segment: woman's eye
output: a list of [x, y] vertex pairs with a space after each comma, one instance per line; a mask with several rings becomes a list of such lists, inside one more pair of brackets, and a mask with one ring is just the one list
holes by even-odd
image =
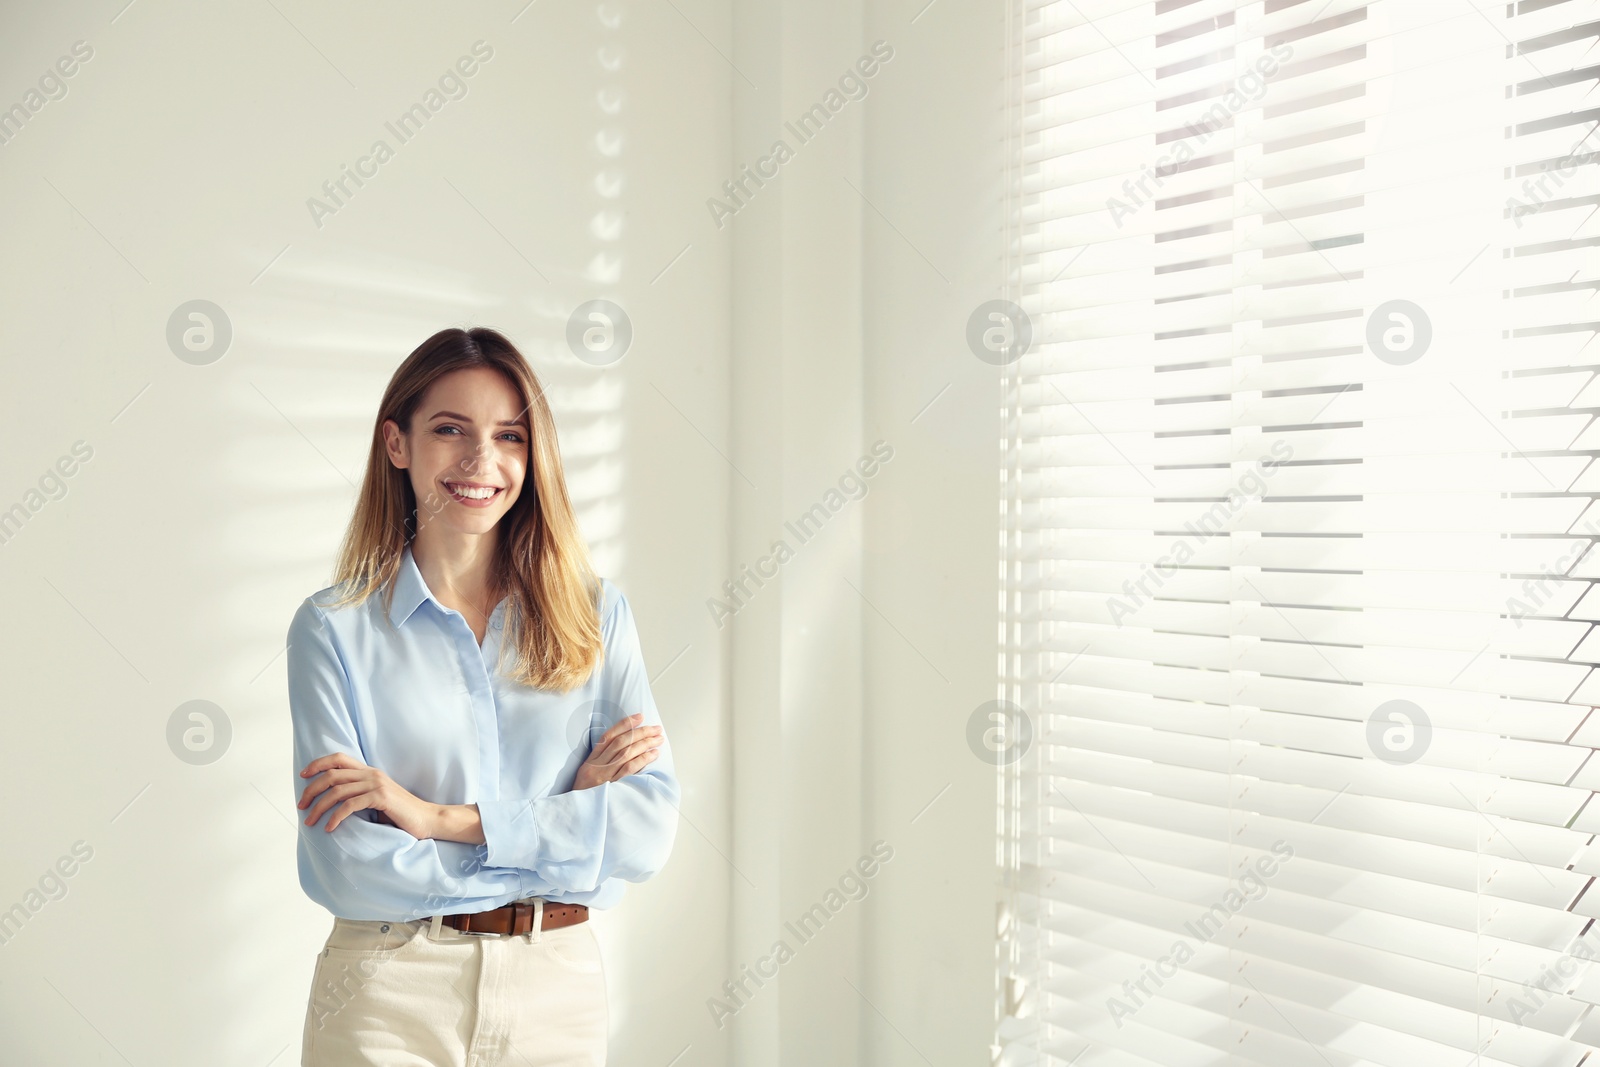
[[[433, 432], [438, 435], [445, 436], [457, 436], [461, 435], [460, 429], [452, 425], [444, 425], [435, 428]], [[521, 434], [515, 431], [507, 431], [497, 436], [503, 440], [508, 439], [514, 443], [523, 443], [523, 438]]]

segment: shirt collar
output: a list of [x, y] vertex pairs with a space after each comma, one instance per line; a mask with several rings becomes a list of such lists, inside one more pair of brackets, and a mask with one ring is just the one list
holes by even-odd
[[389, 617], [392, 624], [398, 628], [410, 617], [422, 602], [433, 598], [414, 561], [410, 544], [404, 549], [395, 580], [395, 585], [389, 609]]
[[[432, 601], [442, 613], [452, 610], [441, 604], [428, 588], [413, 557], [411, 546], [406, 544], [395, 579], [395, 585], [389, 609], [389, 620], [397, 628], [404, 624], [424, 601]], [[497, 617], [501, 617], [508, 602], [507, 598], [502, 598], [490, 616], [490, 622], [498, 627]]]

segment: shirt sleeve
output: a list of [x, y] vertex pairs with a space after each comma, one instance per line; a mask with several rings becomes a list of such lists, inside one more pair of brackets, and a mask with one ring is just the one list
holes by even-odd
[[[529, 869], [551, 886], [568, 893], [589, 893], [611, 878], [641, 883], [664, 867], [676, 836], [680, 793], [668, 737], [664, 731], [657, 758], [638, 771], [593, 787], [528, 799], [500, 799], [477, 802], [486, 844], [478, 846], [487, 865]], [[642, 712], [641, 726], [662, 724], [650, 687], [633, 614], [625, 597], [618, 591], [601, 628], [605, 648], [599, 693], [600, 719], [589, 732], [589, 749], [618, 720]]]
[[[307, 810], [296, 808], [299, 883], [309, 897], [340, 918], [409, 921], [434, 914], [486, 910], [522, 897], [522, 877], [517, 870], [486, 866], [473, 845], [416, 837], [387, 821], [376, 821], [370, 808], [344, 819], [330, 834], [325, 828], [331, 812], [324, 812], [314, 825], [307, 825]], [[288, 633], [287, 661], [289, 702], [293, 729], [293, 796], [296, 804], [312, 778], [302, 778], [299, 772], [315, 758], [341, 751], [366, 762], [352, 718], [348, 674], [324, 612], [309, 598], [296, 613]]]

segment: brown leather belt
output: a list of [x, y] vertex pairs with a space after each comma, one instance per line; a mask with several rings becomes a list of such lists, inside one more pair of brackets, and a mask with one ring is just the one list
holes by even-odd
[[[532, 930], [535, 907], [533, 903], [521, 901], [483, 912], [451, 914], [442, 917], [441, 923], [466, 933], [477, 934], [524, 935]], [[555, 929], [586, 921], [588, 917], [588, 909], [585, 905], [556, 903], [544, 901], [540, 926], [541, 930]]]

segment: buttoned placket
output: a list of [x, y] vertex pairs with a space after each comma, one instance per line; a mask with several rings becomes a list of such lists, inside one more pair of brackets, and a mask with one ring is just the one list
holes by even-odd
[[[452, 618], [451, 623], [460, 652], [462, 676], [465, 680], [477, 732], [479, 755], [479, 797], [485, 800], [500, 800], [500, 766], [499, 723], [492, 676], [499, 657], [506, 601], [502, 600], [493, 611], [481, 646], [464, 616], [452, 609], [444, 609]], [[522, 897], [527, 895], [527, 884], [519, 872]]]

